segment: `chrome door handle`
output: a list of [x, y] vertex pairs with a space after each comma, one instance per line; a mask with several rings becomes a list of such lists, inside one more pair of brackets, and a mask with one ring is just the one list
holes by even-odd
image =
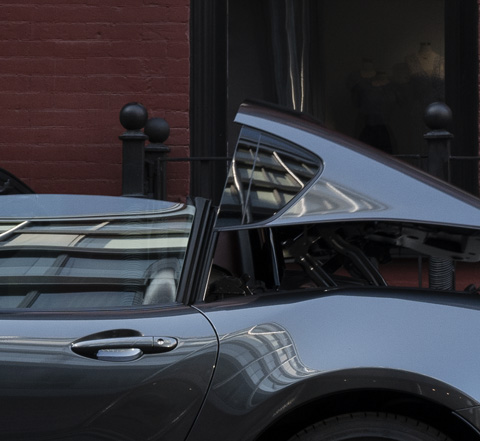
[[71, 344], [71, 348], [73, 352], [86, 357], [107, 361], [131, 361], [140, 357], [144, 354], [161, 353], [170, 351], [176, 348], [178, 344], [178, 339], [171, 337], [155, 337], [134, 336], [130, 337], [108, 338], [78, 341]]

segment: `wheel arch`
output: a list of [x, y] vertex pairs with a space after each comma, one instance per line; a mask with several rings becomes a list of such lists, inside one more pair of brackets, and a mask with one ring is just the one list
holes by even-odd
[[[274, 439], [281, 441], [287, 440], [297, 432], [317, 422], [336, 416], [348, 413], [365, 412], [392, 413], [412, 418], [423, 422], [445, 433], [455, 441], [461, 441], [465, 440], [480, 441], [480, 432], [454, 410], [461, 407], [453, 407], [454, 397], [450, 402], [446, 400], [436, 400], [426, 394], [422, 394], [420, 386], [417, 393], [399, 382], [397, 377], [396, 387], [387, 388], [383, 385], [377, 388], [370, 385], [353, 389], [339, 390], [318, 396], [310, 399], [284, 413], [264, 430], [255, 441], [267, 441]], [[447, 388], [444, 384], [438, 383], [439, 389], [443, 388], [442, 394], [461, 394], [453, 388]], [[448, 389], [452, 392], [444, 392]], [[432, 392], [436, 392], [434, 387]], [[308, 387], [304, 389], [312, 389]]]

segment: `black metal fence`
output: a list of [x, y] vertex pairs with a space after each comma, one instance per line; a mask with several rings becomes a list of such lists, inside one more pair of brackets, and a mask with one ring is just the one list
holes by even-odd
[[[460, 156], [452, 155], [452, 148], [454, 137], [448, 130], [452, 123], [452, 113], [450, 109], [446, 104], [439, 102], [431, 103], [426, 109], [425, 114], [425, 123], [429, 130], [424, 136], [427, 147], [426, 154], [399, 154], [394, 156], [404, 160], [414, 165], [436, 177], [448, 182], [458, 184], [462, 181], [460, 174], [465, 174], [465, 164], [469, 164], [471, 170], [478, 176], [478, 169], [480, 160], [480, 156]], [[478, 195], [478, 182], [476, 182], [473, 188], [466, 188], [467, 191]]]
[[[221, 161], [228, 163], [232, 158], [215, 156], [203, 157], [166, 157], [170, 152], [170, 148], [164, 144], [168, 138], [170, 131], [168, 123], [162, 118], [148, 118], [147, 111], [144, 106], [138, 103], [128, 103], [120, 110], [120, 122], [127, 131], [119, 137], [123, 143], [122, 194], [128, 196], [166, 199], [167, 175], [167, 162], [204, 162]], [[464, 164], [468, 162], [478, 170], [480, 156], [456, 156], [451, 154], [454, 135], [447, 130], [452, 121], [452, 113], [449, 107], [444, 103], [436, 102], [427, 107], [425, 114], [425, 122], [429, 130], [424, 136], [427, 146], [425, 154], [400, 154], [395, 156], [412, 164], [445, 181], [452, 182], [452, 170], [456, 163]], [[472, 193], [478, 194], [478, 184], [475, 189], [470, 189]]]
[[[144, 106], [138, 103], [128, 103], [120, 110], [120, 121], [126, 132], [119, 137], [123, 142], [122, 191], [123, 196], [144, 197], [165, 200], [167, 195], [167, 162], [204, 162], [221, 161], [227, 163], [232, 159], [228, 157], [166, 157], [171, 149], [164, 144], [170, 133], [170, 128], [167, 122], [162, 118], [149, 118]], [[148, 139], [149, 144], [145, 144]]]

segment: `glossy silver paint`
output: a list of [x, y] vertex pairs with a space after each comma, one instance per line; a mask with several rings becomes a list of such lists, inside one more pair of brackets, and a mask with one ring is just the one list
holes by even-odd
[[323, 168], [313, 184], [300, 194], [277, 216], [267, 224], [272, 226], [300, 222], [319, 222], [368, 219], [383, 220], [413, 220], [423, 222], [480, 227], [480, 201], [476, 198], [372, 148], [349, 139], [302, 118], [288, 116], [277, 110], [248, 103], [241, 106], [236, 118], [236, 122], [277, 136], [300, 146], [316, 154], [323, 161]]
[[[0, 311], [0, 440], [123, 441], [288, 440], [291, 434], [288, 429], [302, 414], [327, 415], [333, 403], [346, 410], [354, 396], [356, 411], [374, 395], [384, 398], [391, 395], [439, 411], [467, 429], [472, 440], [480, 440], [480, 297], [476, 294], [382, 287], [312, 289], [239, 296], [207, 303], [203, 301], [212, 260], [213, 245], [195, 248], [196, 255], [187, 257], [177, 303], [93, 311], [28, 311], [23, 309]], [[243, 106], [236, 121], [292, 142], [318, 155], [323, 164], [317, 177], [274, 217], [262, 223], [262, 227], [355, 220], [396, 220], [480, 228], [479, 201], [395, 160], [325, 130], [308, 121], [270, 109], [249, 104]], [[177, 209], [175, 204], [141, 200], [36, 195], [8, 197], [0, 208], [0, 217], [96, 216], [100, 212], [116, 215]], [[196, 244], [205, 233], [209, 244], [209, 218], [206, 214], [191, 243]]]
[[[202, 404], [212, 376], [218, 348], [217, 338], [208, 320], [196, 310], [180, 303], [172, 302], [140, 309], [131, 305], [109, 308], [82, 307], [32, 310], [26, 307], [9, 307], [0, 311], [0, 419], [2, 440], [138, 440], [155, 439], [184, 440]], [[44, 283], [41, 278], [50, 265], [50, 274], [54, 279], [63, 265], [42, 264], [40, 252], [69, 254], [68, 248], [47, 241], [49, 223], [60, 224], [53, 237], [83, 234], [88, 230], [81, 224], [102, 225], [114, 221], [121, 221], [119, 229], [130, 231], [125, 237], [135, 239], [139, 231], [146, 239], [135, 246], [142, 252], [141, 246], [150, 240], [155, 247], [157, 230], [143, 232], [149, 218], [163, 218], [166, 229], [170, 224], [169, 238], [180, 235], [187, 241], [188, 231], [181, 221], [174, 224], [172, 220], [180, 211], [184, 217], [193, 216], [195, 209], [181, 204], [143, 199], [66, 195], [15, 195], [1, 198], [0, 219], [4, 230], [0, 240], [5, 242], [25, 225], [37, 222], [37, 235], [43, 239], [35, 245], [5, 246], [2, 251], [2, 263], [8, 271], [9, 256], [14, 258], [25, 250], [33, 250], [32, 258], [24, 264], [27, 270], [8, 274], [2, 271], [2, 295], [9, 294], [8, 276], [13, 290], [15, 284], [30, 283], [30, 290], [42, 289], [35, 285]], [[116, 254], [110, 254], [119, 258], [118, 267], [123, 268], [126, 285], [142, 267], [139, 259], [120, 249]], [[95, 293], [95, 285], [88, 281], [88, 271], [83, 279], [77, 275], [50, 282], [52, 288], [57, 283], [60, 295], [69, 296], [68, 286], [83, 285]], [[103, 248], [83, 250], [83, 256], [95, 258], [102, 254]], [[28, 270], [39, 278], [24, 282], [21, 277]], [[86, 265], [91, 274], [99, 260]], [[112, 277], [106, 269], [104, 284]], [[36, 271], [31, 269], [39, 261]]]
[[[480, 298], [476, 295], [381, 287], [377, 288], [339, 288], [307, 294], [299, 292], [239, 298], [195, 306], [214, 324], [220, 343], [219, 359], [207, 400], [188, 440], [197, 441], [208, 439], [250, 440], [289, 436], [284, 430], [268, 431], [276, 426], [289, 428], [281, 424], [306, 412], [318, 412], [319, 419], [329, 411], [323, 407], [345, 398], [368, 402], [372, 394], [393, 394], [450, 411], [460, 421], [466, 421], [476, 427], [476, 439], [480, 439], [480, 315]], [[302, 118], [290, 116], [271, 108], [244, 104], [237, 115], [237, 122], [289, 141], [314, 153], [322, 160], [322, 166], [316, 178], [272, 219], [261, 223], [263, 227], [362, 220], [385, 220], [480, 228], [480, 200], [469, 195], [390, 157], [328, 131]], [[212, 430], [211, 421], [219, 422]], [[241, 226], [249, 230], [256, 225]]]
[[[142, 313], [127, 311], [100, 314], [92, 317], [92, 313], [24, 314], [2, 315], [0, 322], [0, 395], [2, 402], [0, 439], [9, 441], [18, 439], [93, 440], [140, 440], [155, 439], [184, 440], [199, 410], [211, 379], [217, 351], [217, 340], [210, 325], [204, 317], [192, 308], [180, 305], [155, 309]], [[76, 341], [95, 334], [111, 336], [138, 334], [157, 337], [174, 335], [178, 343], [173, 350], [144, 356], [134, 361], [107, 361], [77, 354], [73, 347]]]
[[[418, 291], [391, 291], [380, 289], [341, 290], [309, 296], [300, 294], [239, 299], [199, 307], [215, 325], [220, 341], [220, 355], [207, 403], [188, 440], [212, 439], [211, 420], [223, 421], [215, 427], [216, 439], [253, 440], [268, 426], [291, 412], [319, 398], [339, 395], [346, 391], [355, 391], [367, 395], [373, 391], [393, 391], [405, 393], [444, 406], [478, 424], [480, 396], [480, 344], [476, 336], [480, 331], [480, 300], [467, 295], [435, 294]], [[318, 413], [325, 411], [319, 404]]]
[[150, 199], [100, 196], [74, 195], [25, 194], [20, 195], [7, 195], [3, 197], [0, 206], [0, 219], [45, 219], [85, 217], [98, 217], [153, 214], [173, 212], [181, 208], [182, 204]]

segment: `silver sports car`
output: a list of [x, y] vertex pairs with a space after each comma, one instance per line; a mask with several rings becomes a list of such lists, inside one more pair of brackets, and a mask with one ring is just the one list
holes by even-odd
[[242, 128], [219, 208], [200, 198], [190, 205], [143, 199], [90, 196], [18, 194], [0, 197], [0, 440], [61, 441], [224, 441], [368, 441], [480, 440], [480, 215], [480, 200], [380, 152], [322, 128], [307, 118], [246, 102], [235, 119]]

